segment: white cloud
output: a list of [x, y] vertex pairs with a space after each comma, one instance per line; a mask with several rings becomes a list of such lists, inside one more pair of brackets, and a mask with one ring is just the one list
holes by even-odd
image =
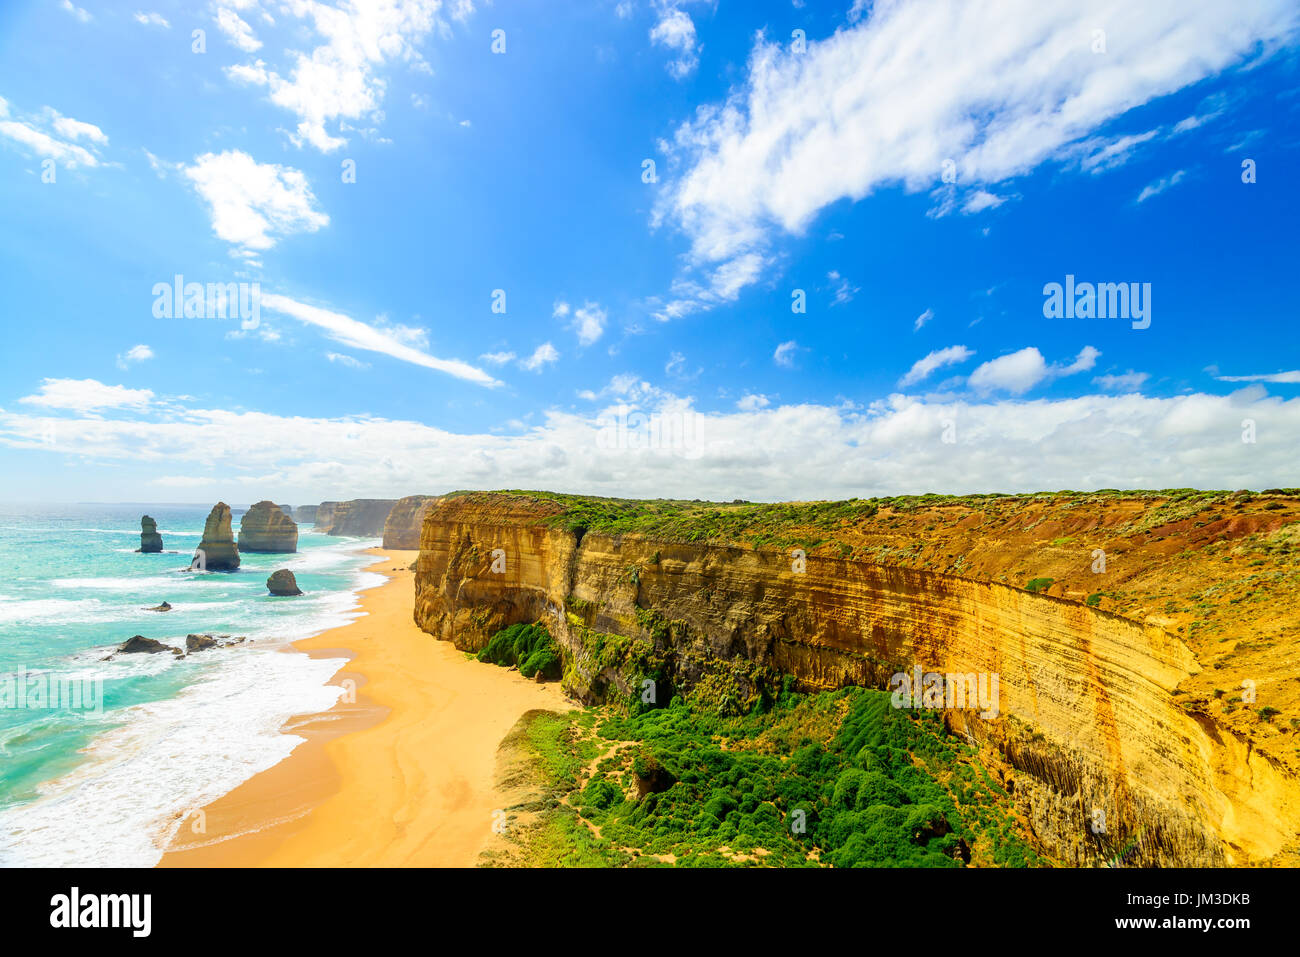
[[[47, 106], [38, 115], [11, 119], [8, 103], [0, 98], [0, 135], [19, 143], [38, 155], [60, 161], [68, 168], [83, 166], [94, 168], [102, 164], [99, 147], [108, 145], [108, 138], [98, 126], [61, 115], [57, 110]], [[87, 141], [85, 145], [75, 142], [82, 139]]]
[[391, 330], [368, 325], [345, 315], [295, 301], [282, 295], [263, 293], [260, 299], [261, 307], [290, 317], [325, 330], [330, 338], [352, 348], [384, 354], [396, 359], [448, 374], [476, 384], [490, 387], [500, 385], [498, 381], [483, 371], [462, 361], [439, 358], [412, 346], [393, 334]]
[[480, 356], [480, 359], [495, 365], [502, 365], [508, 363], [516, 358], [516, 354], [511, 351], [498, 351], [500, 352], [487, 353]]
[[922, 381], [938, 369], [965, 361], [976, 353], [963, 345], [956, 345], [933, 351], [915, 362], [907, 373], [898, 382], [899, 388], [905, 388]]
[[[453, 432], [413, 421], [367, 416], [316, 418], [217, 408], [184, 408], [167, 415], [55, 416], [34, 407], [0, 410], [0, 445], [63, 454], [108, 497], [130, 498], [140, 482], [156, 476], [208, 476], [213, 449], [235, 450], [210, 484], [193, 483], [194, 495], [214, 500], [251, 483], [284, 489], [286, 498], [319, 501], [341, 488], [394, 497], [420, 490], [463, 488], [544, 488], [602, 495], [786, 501], [934, 492], [1021, 492], [1050, 488], [1264, 488], [1294, 484], [1295, 436], [1300, 434], [1300, 397], [1284, 401], [1256, 385], [1225, 396], [1200, 393], [1157, 399], [1136, 394], [1083, 396], [1056, 400], [933, 401], [896, 394], [864, 408], [802, 404], [698, 413], [690, 401], [641, 387], [634, 376], [613, 406], [572, 413], [553, 409], [513, 434]], [[685, 446], [677, 449], [601, 441], [613, 408], [691, 423]], [[1256, 420], [1258, 442], [1240, 443], [1241, 420]], [[947, 421], [958, 423], [956, 444], [939, 441]], [[51, 426], [58, 426], [55, 444], [42, 441]]]
[[235, 149], [218, 154], [209, 153], [196, 157], [194, 165], [182, 169], [209, 207], [216, 236], [245, 252], [271, 249], [279, 238], [298, 232], [314, 232], [329, 224], [329, 217], [316, 207], [316, 200], [302, 171], [273, 164], [259, 164], [248, 154]]
[[308, 24], [321, 41], [310, 52], [289, 51], [294, 63], [286, 76], [259, 60], [254, 64], [227, 68], [231, 79], [266, 87], [271, 102], [295, 114], [300, 122], [291, 138], [297, 146], [308, 144], [325, 153], [345, 146], [348, 138], [331, 132], [334, 127], [341, 135], [349, 123], [368, 118], [378, 123], [382, 118], [381, 105], [388, 85], [380, 73], [392, 62], [405, 62], [417, 69], [428, 69], [417, 47], [430, 32], [448, 33], [448, 19], [462, 21], [474, 10], [471, 0], [456, 0], [448, 5], [440, 0], [345, 0], [337, 5], [309, 0], [291, 0], [283, 9]]
[[1179, 170], [1169, 176], [1160, 179], [1144, 187], [1138, 197], [1137, 202], [1140, 203], [1165, 191], [1180, 182], [1185, 176], [1185, 170]]
[[160, 26], [164, 28], [170, 28], [170, 22], [160, 14], [153, 12], [146, 13], [138, 11], [134, 15], [134, 19], [140, 24], [148, 26]]
[[519, 366], [528, 371], [541, 372], [545, 365], [558, 361], [559, 353], [549, 341], [537, 347], [531, 356], [520, 361]]
[[[1030, 172], [1045, 162], [1072, 158], [1071, 148], [1129, 110], [1235, 66], [1294, 37], [1300, 12], [1292, 0], [1156, 0], [1138, 5], [1092, 0], [1060, 5], [1033, 0], [878, 0], [866, 17], [795, 54], [783, 38], [756, 40], [745, 79], [722, 104], [704, 105], [662, 146], [683, 173], [666, 185], [654, 222], [674, 222], [690, 238], [689, 268], [710, 272], [743, 256], [767, 256], [775, 234], [802, 234], [825, 207], [844, 199], [856, 201], [883, 187], [899, 184], [912, 193], [935, 188], [946, 160], [954, 162], [961, 189], [988, 187]], [[1109, 41], [1105, 56], [1091, 51], [1092, 29], [1105, 22]], [[1101, 165], [1133, 146], [1113, 143]]]
[[45, 378], [39, 392], [19, 399], [21, 403], [84, 413], [100, 409], [119, 408], [142, 410], [148, 406], [155, 394], [149, 389], [134, 390], [121, 386], [110, 386], [93, 379], [78, 380], [63, 378]]
[[792, 368], [794, 364], [794, 358], [798, 347], [796, 341], [790, 340], [779, 344], [776, 348], [773, 355], [773, 359], [776, 364], [788, 368]]
[[828, 275], [828, 279], [835, 285], [832, 306], [850, 303], [861, 287], [854, 286], [837, 271], [831, 271]]
[[919, 330], [934, 317], [933, 309], [927, 308], [923, 313], [918, 316], [914, 322], [914, 332]]
[[552, 314], [553, 318], [562, 319], [568, 316], [571, 311], [571, 307], [568, 302], [560, 301], [556, 301], [553, 305], [553, 310]]
[[982, 394], [994, 391], [1005, 391], [1015, 395], [1019, 395], [1040, 384], [1061, 376], [1070, 375], [1093, 368], [1100, 352], [1091, 346], [1085, 346], [1069, 366], [1048, 365], [1037, 348], [1029, 347], [984, 363], [974, 370], [968, 380], [969, 387]]
[[370, 368], [370, 364], [357, 359], [350, 355], [333, 352], [327, 352], [326, 357], [332, 363], [336, 363], [348, 367], [362, 369]]
[[771, 403], [767, 396], [760, 394], [747, 394], [735, 403], [738, 410], [745, 412], [753, 412], [768, 407]]
[[76, 18], [79, 22], [86, 23], [93, 19], [91, 14], [83, 8], [78, 7], [68, 0], [62, 0], [61, 7]]
[[154, 354], [151, 348], [145, 344], [137, 344], [125, 352], [117, 356], [116, 364], [119, 368], [124, 369], [132, 362], [139, 362], [154, 358]]
[[1149, 377], [1148, 373], [1129, 371], [1125, 373], [1097, 376], [1091, 381], [1105, 391], [1116, 391], [1131, 392], [1139, 390]]
[[577, 334], [580, 345], [586, 346], [595, 342], [600, 338], [604, 331], [607, 316], [605, 311], [601, 309], [598, 303], [587, 302], [580, 308], [576, 309], [573, 313], [573, 320], [569, 325]]
[[245, 52], [252, 52], [261, 48], [262, 44], [255, 36], [250, 26], [234, 10], [227, 7], [218, 7], [215, 18], [219, 28], [234, 45]]
[[1216, 376], [1217, 381], [1232, 382], [1262, 382], [1284, 384], [1295, 384], [1300, 383], [1300, 370], [1295, 370], [1266, 374], [1247, 375], [1237, 376], [1226, 376], [1220, 375]]
[[688, 14], [674, 6], [670, 6], [661, 11], [659, 19], [650, 32], [650, 38], [653, 44], [662, 46], [676, 54], [675, 58], [669, 61], [666, 67], [671, 76], [679, 80], [684, 78], [694, 71], [699, 62], [699, 50], [694, 22]]
[[972, 193], [967, 199], [962, 210], [967, 214], [973, 214], [987, 209], [996, 208], [1005, 202], [1005, 198], [981, 189]]

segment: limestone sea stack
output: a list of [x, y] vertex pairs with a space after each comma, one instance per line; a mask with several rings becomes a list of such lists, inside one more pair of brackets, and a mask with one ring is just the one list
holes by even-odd
[[286, 569], [278, 569], [267, 580], [267, 588], [272, 595], [281, 596], [294, 596], [303, 594], [297, 585], [295, 577], [292, 572]]
[[141, 547], [137, 550], [142, 553], [158, 553], [163, 551], [163, 542], [161, 536], [157, 531], [156, 521], [148, 515], [143, 515], [141, 521]]
[[299, 524], [314, 524], [316, 520], [317, 510], [317, 506], [312, 505], [310, 506], [299, 506], [294, 509], [293, 514], [294, 520]]
[[420, 546], [419, 542], [422, 523], [431, 505], [440, 500], [438, 496], [416, 495], [405, 497], [397, 501], [388, 515], [383, 530], [383, 544], [385, 548], [417, 550]]
[[239, 552], [234, 540], [232, 532], [230, 507], [224, 502], [219, 502], [212, 509], [206, 521], [203, 536], [192, 564], [201, 570], [214, 571], [232, 571], [238, 568], [240, 564]]
[[262, 500], [253, 505], [241, 518], [238, 545], [240, 552], [281, 553], [296, 552], [298, 527], [284, 511], [283, 507], [268, 500]]

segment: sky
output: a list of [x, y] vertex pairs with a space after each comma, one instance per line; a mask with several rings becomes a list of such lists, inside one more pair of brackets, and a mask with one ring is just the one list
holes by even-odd
[[578, 3], [453, 0], [138, 0], [5, 0], [0, 5], [0, 282], [6, 294], [0, 368], [0, 501], [290, 502], [526, 487], [600, 495], [767, 500], [1107, 488], [1300, 486], [1300, 357], [1295, 284], [1300, 204], [1300, 7], [1291, 0], [1081, 0], [1061, 4], [1030, 0], [588, 0]]

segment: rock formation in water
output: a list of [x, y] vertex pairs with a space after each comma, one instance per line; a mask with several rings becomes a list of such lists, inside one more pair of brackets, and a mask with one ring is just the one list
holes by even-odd
[[314, 518], [314, 530], [318, 531], [327, 532], [332, 522], [334, 511], [339, 503], [335, 501], [327, 501], [319, 503], [316, 507]]
[[128, 654], [172, 652], [177, 650], [154, 639], [147, 638], [136, 634], [118, 647], [117, 653]]
[[205, 634], [190, 634], [186, 636], [186, 644], [185, 649], [187, 654], [191, 654], [213, 648], [218, 647], [218, 642], [213, 636]]
[[[647, 531], [626, 531], [628, 510], [594, 499], [572, 512], [572, 499], [487, 493], [447, 496], [432, 506], [421, 533], [414, 616], [420, 628], [465, 650], [480, 650], [497, 630], [517, 622], [545, 621], [562, 653], [565, 690], [588, 702], [628, 700], [648, 670], [659, 676], [662, 700], [700, 686], [722, 687], [743, 706], [788, 676], [804, 691], [859, 685], [887, 689], [896, 676], [916, 673], [999, 678], [994, 710], [942, 703], [952, 731], [983, 749], [1045, 852], [1064, 864], [1096, 865], [1122, 851], [1129, 866], [1292, 863], [1300, 840], [1300, 770], [1286, 722], [1300, 703], [1291, 649], [1300, 596], [1282, 571], [1300, 540], [1300, 503], [1293, 491], [1268, 502], [1230, 496], [1101, 494], [859, 502], [729, 508], [712, 503], [638, 503]], [[1231, 700], [1252, 674], [1263, 679], [1245, 708]], [[618, 518], [620, 531], [601, 531], [587, 514]], [[822, 543], [804, 548], [752, 544], [753, 540]], [[686, 521], [660, 521], [670, 507], [690, 512]], [[1240, 594], [1265, 596], [1265, 607], [1228, 599]], [[1103, 597], [1121, 614], [1096, 608]], [[1090, 826], [1104, 814], [1105, 834]]]
[[388, 515], [383, 530], [383, 547], [388, 548], [413, 550], [419, 548], [420, 531], [424, 519], [431, 505], [439, 500], [437, 496], [415, 495], [405, 497], [397, 501]]
[[144, 553], [157, 553], [163, 551], [163, 543], [161, 535], [157, 531], [156, 521], [148, 515], [143, 515], [141, 521], [141, 546], [137, 551]]
[[167, 612], [172, 610], [172, 606], [167, 602], [165, 601], [157, 606], [150, 607], [145, 609], [146, 610], [157, 612]]
[[[328, 526], [325, 530], [329, 535], [342, 536], [377, 537], [383, 534], [386, 520], [397, 500], [358, 499], [336, 503]], [[321, 524], [318, 511], [317, 525]]]
[[280, 569], [273, 572], [267, 580], [266, 585], [270, 593], [277, 596], [294, 596], [303, 594], [296, 583], [296, 579], [292, 572], [286, 569]]
[[226, 571], [238, 569], [240, 562], [240, 556], [232, 534], [230, 507], [223, 501], [214, 506], [206, 520], [202, 539], [195, 554], [191, 567], [197, 570], [214, 571]]
[[299, 506], [293, 510], [293, 518], [299, 525], [314, 524], [316, 520], [317, 510], [317, 506], [313, 505]]
[[298, 527], [279, 505], [264, 499], [253, 505], [241, 519], [238, 545], [240, 552], [275, 553], [289, 553], [297, 550]]

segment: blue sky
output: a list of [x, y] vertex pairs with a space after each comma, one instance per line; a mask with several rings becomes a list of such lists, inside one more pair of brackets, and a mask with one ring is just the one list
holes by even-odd
[[[281, 502], [519, 485], [604, 494], [773, 499], [1055, 488], [1294, 485], [1300, 409], [1296, 322], [1297, 8], [1288, 2], [1021, 2], [506, 2], [247, 0], [133, 5], [12, 0], [0, 10], [0, 276], [8, 293], [5, 349], [0, 354], [0, 499]], [[1150, 320], [1044, 317], [1044, 285], [1079, 280], [1150, 288]], [[156, 283], [258, 283], [260, 321], [155, 316]]]

